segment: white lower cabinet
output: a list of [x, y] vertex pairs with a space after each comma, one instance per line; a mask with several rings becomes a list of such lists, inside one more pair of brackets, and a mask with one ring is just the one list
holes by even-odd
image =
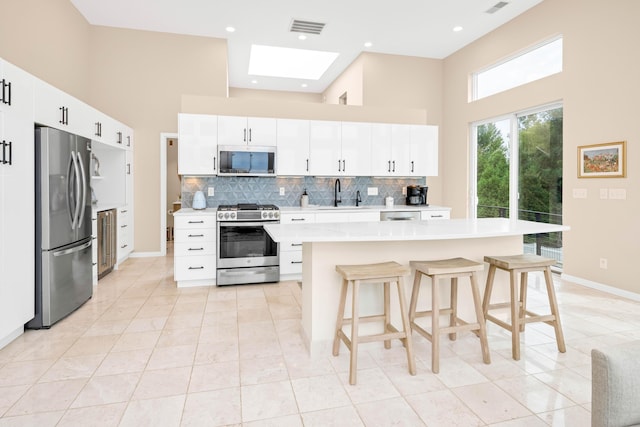
[[118, 244], [117, 249], [117, 263], [119, 264], [128, 258], [132, 250], [132, 237], [130, 233], [132, 221], [131, 214], [127, 205], [118, 209], [117, 210], [117, 240]]
[[216, 222], [215, 211], [210, 215], [175, 215], [174, 220], [174, 279], [179, 287], [211, 285], [215, 284], [216, 274]]
[[421, 220], [431, 220], [446, 219], [450, 219], [450, 211], [448, 210], [426, 210], [421, 212]]
[[[302, 242], [293, 241], [295, 242], [281, 242], [279, 247], [280, 251], [280, 276], [293, 276], [297, 278], [301, 277], [302, 271]], [[312, 213], [295, 213], [281, 212], [280, 217], [280, 224], [312, 223], [316, 221], [316, 214]]]

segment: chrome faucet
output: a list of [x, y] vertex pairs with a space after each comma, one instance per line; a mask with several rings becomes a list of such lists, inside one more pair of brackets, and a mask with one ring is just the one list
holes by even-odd
[[339, 200], [338, 195], [341, 191], [340, 179], [336, 179], [334, 186], [334, 207], [338, 207], [338, 203], [342, 203], [341, 198]]
[[361, 195], [359, 190], [357, 190], [356, 197], [356, 207], [358, 207], [360, 202], [362, 202]]

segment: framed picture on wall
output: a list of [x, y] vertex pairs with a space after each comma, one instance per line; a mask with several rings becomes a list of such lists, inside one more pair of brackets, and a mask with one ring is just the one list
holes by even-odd
[[578, 178], [615, 178], [626, 177], [626, 141], [615, 142], [591, 145], [578, 146]]

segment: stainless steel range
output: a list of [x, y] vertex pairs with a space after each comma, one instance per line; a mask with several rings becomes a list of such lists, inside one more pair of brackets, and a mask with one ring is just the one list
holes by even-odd
[[227, 285], [278, 282], [280, 277], [279, 268], [279, 244], [273, 241], [263, 227], [265, 223], [280, 222], [280, 213], [278, 207], [274, 205], [242, 204], [236, 205], [219, 205], [217, 215], [217, 239], [218, 243], [217, 258], [217, 285]]

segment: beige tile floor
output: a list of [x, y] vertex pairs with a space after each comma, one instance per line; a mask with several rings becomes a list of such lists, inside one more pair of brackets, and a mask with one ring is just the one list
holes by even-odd
[[[300, 291], [296, 282], [249, 286], [177, 289], [172, 279], [172, 257], [161, 258], [134, 258], [100, 281], [91, 301], [49, 330], [29, 331], [0, 351], [0, 426], [320, 426], [584, 426], [590, 424], [590, 349], [640, 339], [640, 304], [555, 279], [568, 352], [558, 354], [551, 326], [532, 324], [523, 335], [522, 360], [512, 361], [509, 334], [492, 324], [488, 325], [492, 364], [483, 365], [477, 338], [469, 333], [461, 334], [456, 342], [442, 339], [440, 374], [430, 373], [430, 344], [415, 334], [418, 375], [408, 375], [404, 353], [399, 343], [385, 351], [380, 344], [368, 344], [359, 354], [357, 386], [348, 385], [348, 352], [343, 348], [339, 357], [309, 358], [300, 335]], [[530, 281], [529, 308], [544, 302], [539, 278]]]

